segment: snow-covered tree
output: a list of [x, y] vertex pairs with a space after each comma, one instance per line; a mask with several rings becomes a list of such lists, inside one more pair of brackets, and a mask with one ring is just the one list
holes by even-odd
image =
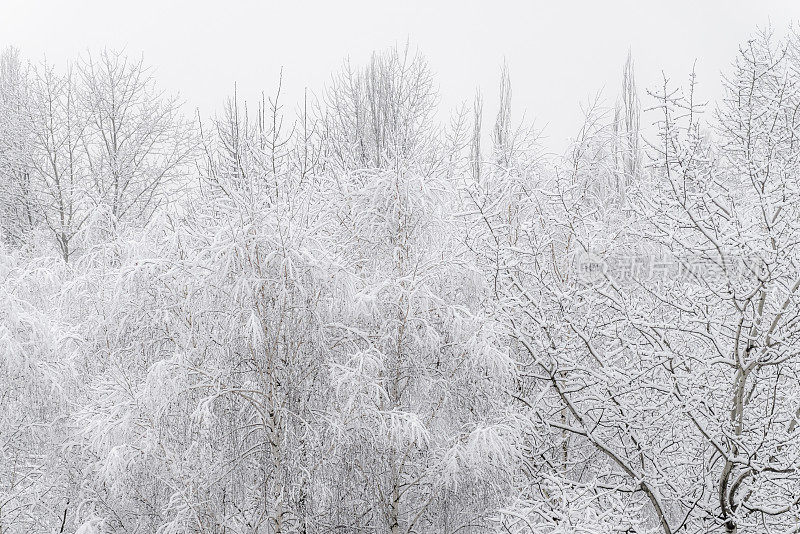
[[[285, 107], [282, 76], [274, 95], [249, 105], [235, 92], [214, 118], [197, 117], [197, 138], [174, 100], [158, 92], [151, 71], [117, 51], [86, 55], [75, 68], [28, 64], [11, 49], [0, 60], [0, 533], [312, 534], [334, 532], [389, 534], [609, 534], [790, 534], [800, 526], [800, 363], [798, 359], [800, 175], [800, 35], [791, 33], [782, 41], [763, 30], [745, 43], [722, 82], [724, 97], [715, 103], [698, 102], [694, 73], [685, 88], [668, 82], [649, 90], [641, 112], [629, 56], [619, 105], [607, 109], [598, 97], [585, 108], [585, 122], [564, 155], [547, 154], [513, 103], [508, 68], [501, 69], [499, 109], [488, 137], [482, 132], [484, 103], [481, 95], [441, 122], [434, 78], [424, 57], [405, 48], [376, 52], [362, 69], [346, 63], [319, 99]], [[640, 121], [654, 122], [656, 134], [644, 137]]]
[[107, 205], [114, 219], [146, 222], [157, 208], [174, 198], [182, 186], [187, 162], [192, 150], [191, 131], [180, 113], [180, 104], [176, 97], [166, 96], [157, 88], [151, 70], [145, 66], [142, 59], [132, 60], [121, 52], [105, 49], [96, 55], [89, 54], [80, 61], [77, 69], [81, 85], [80, 101], [85, 110], [87, 123], [83, 148], [86, 154], [88, 168], [86, 182], [94, 203]]

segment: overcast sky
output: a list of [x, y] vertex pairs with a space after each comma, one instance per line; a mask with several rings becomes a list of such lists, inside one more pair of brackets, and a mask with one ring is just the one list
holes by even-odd
[[770, 23], [782, 34], [791, 22], [800, 20], [799, 0], [542, 1], [514, 2], [440, 1], [299, 1], [263, 2], [240, 0], [217, 2], [201, 0], [73, 1], [0, 0], [0, 44], [15, 44], [29, 60], [40, 61], [45, 57], [58, 65], [86, 51], [104, 46], [123, 47], [131, 54], [143, 53], [146, 62], [155, 67], [162, 88], [181, 94], [190, 109], [198, 106], [204, 115], [217, 111], [236, 81], [246, 97], [274, 89], [282, 66], [287, 97], [298, 100], [305, 86], [318, 92], [347, 56], [362, 64], [372, 51], [409, 40], [427, 56], [437, 76], [443, 107], [450, 108], [472, 97], [477, 86], [484, 92], [486, 112], [495, 110], [499, 69], [505, 57], [511, 72], [515, 116], [524, 112], [546, 131], [551, 148], [562, 149], [580, 124], [580, 104], [600, 90], [610, 102], [616, 97], [627, 49], [633, 52], [640, 91], [658, 82], [662, 70], [675, 79], [685, 79], [696, 58], [701, 92], [711, 98], [719, 93], [719, 75], [735, 56], [738, 47], [758, 26]]

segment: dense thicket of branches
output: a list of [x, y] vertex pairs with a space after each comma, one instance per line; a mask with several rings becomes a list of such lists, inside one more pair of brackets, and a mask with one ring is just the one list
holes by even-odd
[[485, 126], [483, 98], [441, 123], [433, 74], [422, 56], [402, 48], [376, 53], [364, 68], [346, 64], [318, 99], [306, 98], [292, 117], [279, 89], [250, 107], [234, 93], [216, 118], [187, 120], [177, 100], [160, 91], [145, 64], [110, 50], [86, 56], [63, 69], [27, 62], [12, 48], [0, 55], [0, 533], [480, 533], [789, 534], [800, 529], [800, 35], [779, 40], [762, 31], [742, 46], [724, 81], [724, 98], [707, 106], [695, 99], [693, 74], [683, 88], [668, 82], [639, 95], [629, 56], [617, 107], [588, 109], [585, 124], [564, 156], [548, 155], [538, 144], [535, 130], [512, 116], [512, 80], [503, 66], [497, 115]]

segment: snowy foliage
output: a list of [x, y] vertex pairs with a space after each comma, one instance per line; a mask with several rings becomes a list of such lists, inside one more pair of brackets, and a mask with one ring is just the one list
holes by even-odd
[[[235, 91], [218, 117], [187, 119], [176, 99], [162, 93], [143, 61], [109, 50], [86, 55], [64, 69], [26, 62], [13, 48], [0, 55], [0, 533], [327, 533], [680, 534], [797, 532], [800, 524], [800, 138], [800, 35], [779, 40], [764, 30], [745, 43], [723, 80], [724, 98], [718, 103], [696, 102], [694, 74], [683, 87], [669, 82], [638, 94], [629, 56], [616, 108], [593, 104], [570, 149], [563, 156], [546, 154], [533, 128], [513, 114], [510, 70], [501, 69], [499, 112], [484, 132], [483, 98], [442, 122], [432, 73], [424, 57], [407, 47], [376, 53], [361, 69], [347, 62], [318, 99], [303, 102], [294, 118], [286, 113], [280, 86], [250, 108]], [[646, 122], [658, 127], [650, 137], [639, 130]]]

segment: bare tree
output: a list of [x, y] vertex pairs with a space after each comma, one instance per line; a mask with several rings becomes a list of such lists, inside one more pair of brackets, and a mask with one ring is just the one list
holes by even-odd
[[29, 134], [25, 121], [25, 110], [28, 104], [28, 71], [16, 48], [6, 48], [0, 55], [0, 192], [0, 209], [2, 216], [3, 240], [19, 245], [23, 243], [28, 232], [34, 227], [36, 219], [36, 203], [29, 170], [26, 159], [30, 153]]
[[625, 204], [626, 192], [632, 181], [636, 179], [641, 171], [640, 128], [640, 117], [641, 113], [634, 73], [634, 64], [631, 52], [629, 51], [623, 70], [621, 93], [615, 108], [614, 121], [614, 134], [618, 144], [614, 153], [617, 177], [616, 187], [620, 201]]
[[470, 151], [470, 157], [472, 176], [475, 181], [479, 182], [481, 178], [482, 161], [481, 148], [481, 135], [483, 108], [483, 101], [482, 96], [478, 90], [476, 93], [473, 104], [473, 125], [469, 147]]
[[414, 160], [418, 163], [431, 164], [430, 159], [436, 146], [432, 121], [436, 102], [432, 75], [425, 59], [420, 53], [412, 53], [408, 44], [402, 49], [395, 48], [379, 53], [375, 51], [366, 69], [353, 69], [348, 60], [340, 74], [335, 77], [324, 98], [325, 109], [323, 123], [327, 158], [336, 169], [392, 168], [400, 162]]
[[72, 68], [68, 68], [66, 74], [60, 75], [50, 66], [44, 65], [35, 70], [31, 89], [32, 95], [27, 110], [28, 125], [32, 134], [29, 159], [39, 209], [44, 223], [54, 237], [64, 260], [68, 262], [74, 250], [73, 240], [84, 225], [89, 215], [88, 196], [88, 163], [83, 150], [87, 125], [86, 114], [80, 104], [79, 92]]
[[167, 97], [157, 89], [149, 68], [145, 67], [142, 59], [130, 60], [122, 52], [105, 49], [96, 56], [89, 54], [79, 63], [78, 70], [81, 81], [81, 103], [85, 107], [89, 123], [84, 144], [90, 168], [89, 174], [94, 202], [107, 204], [113, 216], [118, 220], [146, 222], [157, 208], [169, 200], [168, 193], [173, 193], [182, 186], [181, 179], [186, 171], [185, 165], [192, 150], [190, 131], [181, 114], [177, 97]]

